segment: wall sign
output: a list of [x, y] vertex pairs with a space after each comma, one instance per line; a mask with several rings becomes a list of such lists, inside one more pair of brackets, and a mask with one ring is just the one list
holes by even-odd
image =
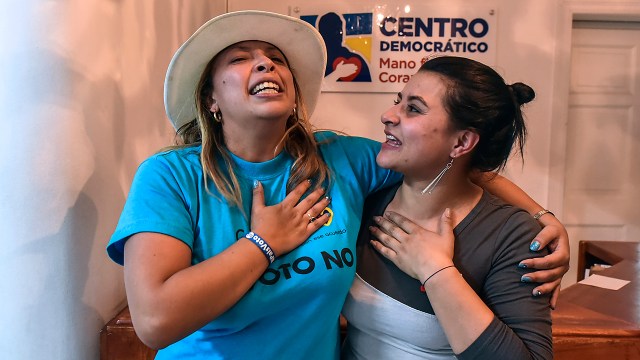
[[338, 3], [292, 6], [294, 15], [316, 27], [324, 38], [328, 53], [328, 59], [322, 91], [337, 92], [399, 92], [428, 56], [449, 55], [468, 57], [482, 62], [490, 66], [494, 65], [496, 53], [496, 14], [493, 8], [475, 4], [463, 7], [443, 4], [412, 4], [392, 5], [388, 4], [371, 6]]

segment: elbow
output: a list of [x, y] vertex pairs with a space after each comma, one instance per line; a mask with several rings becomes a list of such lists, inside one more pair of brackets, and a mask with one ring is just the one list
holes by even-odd
[[171, 344], [170, 342], [165, 341], [162, 339], [148, 334], [144, 334], [136, 332], [137, 335], [140, 340], [144, 345], [153, 350], [159, 350], [164, 348]]
[[146, 318], [132, 319], [134, 330], [136, 334], [143, 344], [152, 349], [157, 350], [164, 348], [179, 340], [179, 338], [174, 337], [168, 320], [157, 317], [148, 317]]

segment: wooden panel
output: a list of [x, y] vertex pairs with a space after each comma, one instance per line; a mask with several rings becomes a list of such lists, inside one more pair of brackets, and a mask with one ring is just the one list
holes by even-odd
[[552, 312], [555, 359], [579, 359], [583, 360], [594, 359], [640, 359], [640, 284], [638, 284], [640, 271], [640, 243], [632, 242], [600, 241], [580, 241], [580, 255], [578, 272], [582, 272], [589, 264], [590, 259], [598, 259], [613, 266], [598, 273], [602, 275], [629, 281], [631, 282], [618, 290], [611, 290], [580, 284], [575, 284], [561, 291], [556, 310]]
[[128, 307], [125, 307], [121, 312], [104, 326], [100, 334], [101, 360], [151, 360], [155, 357], [156, 351], [149, 348], [142, 343], [135, 333]]
[[597, 360], [601, 359], [620, 360], [625, 360], [640, 359], [640, 341], [633, 339], [621, 339], [601, 338], [588, 336], [586, 337], [576, 337], [569, 339], [563, 339], [558, 341], [554, 341], [554, 360]]

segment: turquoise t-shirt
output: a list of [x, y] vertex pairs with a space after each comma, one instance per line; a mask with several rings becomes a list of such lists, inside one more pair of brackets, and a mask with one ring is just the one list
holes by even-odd
[[[320, 151], [332, 174], [333, 180], [329, 195], [332, 199], [330, 206], [331, 220], [299, 247], [275, 260], [250, 290], [229, 310], [196, 332], [158, 352], [157, 359], [296, 359], [337, 359], [339, 355], [338, 343], [339, 335], [338, 317], [355, 274], [355, 247], [365, 197], [372, 192], [400, 181], [400, 175], [377, 167], [374, 160], [381, 144], [365, 138], [341, 136], [328, 132], [316, 133]], [[157, 232], [172, 236], [186, 243], [192, 250], [192, 263], [196, 264], [220, 253], [249, 231], [250, 222], [238, 208], [230, 206], [209, 182], [209, 193], [205, 190], [199, 156], [202, 148], [195, 146], [156, 154], [142, 163], [135, 177], [119, 223], [107, 247], [108, 254], [116, 263], [123, 264], [124, 244], [131, 235], [141, 232]], [[259, 180], [264, 186], [266, 205], [278, 204], [286, 196], [286, 185], [293, 159], [283, 152], [274, 159], [263, 163], [252, 163], [233, 157], [243, 196], [245, 214], [250, 215], [253, 180]]]

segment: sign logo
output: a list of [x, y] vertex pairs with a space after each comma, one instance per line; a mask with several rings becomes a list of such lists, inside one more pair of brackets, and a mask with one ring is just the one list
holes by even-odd
[[372, 35], [373, 13], [352, 13], [339, 15], [334, 12], [329, 12], [323, 15], [311, 15], [301, 16], [301, 19], [316, 27], [322, 36], [327, 48], [327, 65], [325, 71], [325, 78], [339, 82], [371, 82], [370, 64], [372, 51]]
[[383, 5], [374, 6], [355, 2], [345, 2], [299, 6], [296, 11], [302, 19], [316, 28], [323, 38], [326, 45], [328, 58], [322, 90], [326, 92], [399, 92], [420, 67], [422, 59], [432, 56], [449, 55], [472, 58], [491, 66], [495, 65], [496, 53], [496, 34], [497, 12], [488, 5], [480, 4], [461, 7], [427, 2], [410, 1], [400, 3], [388, 2]]

